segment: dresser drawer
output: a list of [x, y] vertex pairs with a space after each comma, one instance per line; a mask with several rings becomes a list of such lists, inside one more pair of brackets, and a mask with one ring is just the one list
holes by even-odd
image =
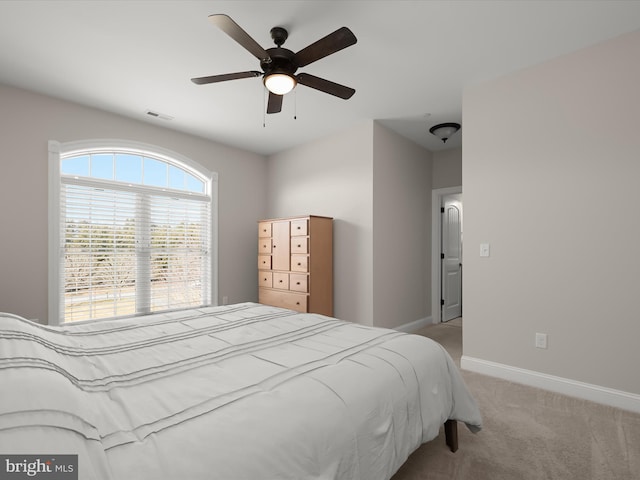
[[290, 253], [308, 253], [308, 237], [291, 237], [291, 248]]
[[271, 256], [269, 255], [258, 255], [258, 269], [261, 270], [271, 270]]
[[272, 235], [271, 222], [259, 222], [258, 225], [258, 236], [259, 238], [266, 237], [271, 237]]
[[272, 242], [271, 238], [260, 238], [258, 244], [258, 253], [261, 254], [268, 254], [272, 253]]
[[290, 273], [289, 276], [289, 290], [305, 293], [309, 292], [308, 291], [308, 274], [298, 274]]
[[271, 288], [273, 285], [273, 273], [269, 272], [258, 272], [258, 286], [260, 287], [264, 287]]
[[294, 310], [300, 312], [307, 312], [307, 295], [299, 293], [285, 292], [263, 288], [259, 288], [259, 303]]
[[287, 273], [273, 273], [273, 288], [289, 290], [289, 274]]
[[299, 220], [291, 220], [291, 236], [296, 236], [301, 235], [305, 236], [308, 235], [308, 223], [307, 219], [303, 219]]
[[306, 255], [294, 254], [296, 255], [291, 255], [291, 271], [300, 272], [308, 272], [308, 256]]

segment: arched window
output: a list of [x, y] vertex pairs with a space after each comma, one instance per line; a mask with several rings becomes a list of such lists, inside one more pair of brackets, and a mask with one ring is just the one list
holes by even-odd
[[214, 260], [213, 216], [217, 176], [189, 160], [151, 146], [118, 141], [95, 141], [91, 142], [61, 144], [50, 141], [51, 173], [51, 212], [50, 229], [51, 243], [49, 313], [51, 324], [90, 319], [111, 318], [210, 305], [214, 289], [212, 271]]

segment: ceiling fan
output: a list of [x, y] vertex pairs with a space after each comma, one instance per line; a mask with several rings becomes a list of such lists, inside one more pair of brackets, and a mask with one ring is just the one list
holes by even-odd
[[192, 82], [199, 85], [253, 77], [263, 76], [263, 81], [269, 92], [267, 107], [268, 114], [281, 112], [283, 96], [299, 84], [330, 94], [343, 99], [348, 99], [355, 93], [354, 89], [305, 73], [294, 74], [298, 68], [303, 67], [352, 45], [357, 42], [355, 35], [346, 27], [342, 27], [299, 51], [295, 53], [282, 47], [288, 36], [287, 30], [281, 27], [273, 27], [270, 32], [276, 46], [265, 50], [235, 22], [229, 16], [222, 14], [215, 14], [208, 17], [210, 21], [252, 54], [259, 60], [262, 71], [249, 71], [193, 78]]

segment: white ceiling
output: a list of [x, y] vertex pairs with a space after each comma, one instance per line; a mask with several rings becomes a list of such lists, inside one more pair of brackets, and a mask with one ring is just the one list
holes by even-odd
[[[278, 152], [373, 118], [432, 151], [461, 145], [461, 134], [456, 134], [446, 145], [428, 133], [429, 127], [439, 122], [462, 121], [462, 93], [466, 86], [508, 73], [640, 28], [640, 1], [545, 1], [361, 1], [93, 1], [0, 1], [0, 83], [13, 85], [146, 121], [266, 155]], [[285, 97], [281, 114], [264, 115], [265, 94], [261, 79], [255, 78], [198, 86], [189, 81], [193, 77], [260, 69], [256, 58], [206, 20], [213, 13], [227, 13], [265, 49], [273, 46], [269, 32], [272, 26], [283, 26], [290, 32], [285, 47], [295, 52], [342, 26], [350, 27], [358, 39], [357, 44], [298, 70], [355, 88], [357, 93], [347, 101], [301, 86]], [[174, 118], [168, 121], [147, 116], [148, 109]]]

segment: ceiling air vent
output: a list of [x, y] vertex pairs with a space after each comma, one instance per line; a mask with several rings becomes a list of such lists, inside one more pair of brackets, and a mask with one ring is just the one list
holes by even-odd
[[147, 115], [165, 120], [173, 120], [174, 117], [164, 114], [149, 110], [145, 112]]

